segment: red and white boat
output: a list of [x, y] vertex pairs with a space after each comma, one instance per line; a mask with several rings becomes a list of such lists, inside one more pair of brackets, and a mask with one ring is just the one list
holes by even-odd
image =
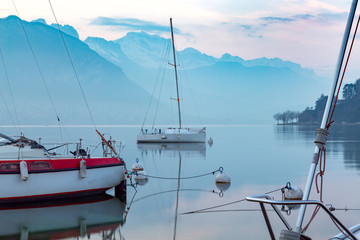
[[79, 143], [77, 146], [77, 150], [71, 153], [75, 156], [64, 156], [52, 153], [44, 147], [33, 140], [28, 139], [22, 136], [16, 139], [0, 134], [0, 181], [3, 187], [0, 193], [0, 202], [19, 202], [36, 200], [41, 199], [50, 199], [89, 195], [106, 192], [109, 189], [115, 187], [116, 194], [125, 194], [126, 189], [125, 168], [125, 163], [116, 153], [112, 145], [104, 139], [102, 135], [104, 153], [102, 157], [90, 157], [89, 152], [82, 149]]

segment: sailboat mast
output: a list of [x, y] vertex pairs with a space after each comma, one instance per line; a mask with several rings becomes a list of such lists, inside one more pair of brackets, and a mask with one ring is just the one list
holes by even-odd
[[180, 102], [179, 93], [178, 82], [177, 71], [176, 56], [175, 49], [174, 38], [172, 22], [172, 18], [170, 18], [171, 35], [172, 41], [173, 54], [174, 62], [173, 67], [174, 65], [175, 73], [176, 84], [177, 96], [178, 108], [179, 124], [179, 128], [181, 128], [181, 119]]
[[[353, 21], [357, 6], [359, 0], [353, 0], [351, 6], [348, 18], [346, 27], [343, 38], [341, 47], [338, 58], [337, 67], [335, 72], [333, 84], [329, 94], [321, 123], [320, 130], [325, 130], [329, 123], [330, 109], [333, 105], [333, 102], [335, 97], [336, 87], [337, 87], [341, 69], [346, 50], [347, 43], [349, 38]], [[307, 181], [304, 193], [303, 200], [308, 200], [315, 175], [316, 169], [319, 159], [319, 154], [321, 150], [318, 145], [316, 146], [314, 152], [313, 160], [312, 161], [308, 175]], [[306, 209], [306, 205], [301, 205], [295, 229], [293, 230], [296, 232], [301, 232], [301, 229]]]

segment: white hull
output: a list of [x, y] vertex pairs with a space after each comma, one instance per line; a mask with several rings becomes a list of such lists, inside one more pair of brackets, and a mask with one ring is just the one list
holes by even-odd
[[0, 182], [7, 187], [0, 192], [0, 200], [23, 198], [36, 197], [44, 197], [54, 195], [85, 193], [88, 191], [105, 190], [111, 188], [120, 184], [122, 177], [121, 177], [124, 173], [123, 166], [114, 166], [112, 167], [88, 169], [85, 178], [81, 178], [78, 170], [57, 172], [37, 173], [29, 174], [28, 180], [24, 181], [21, 178], [20, 174], [0, 174]]
[[137, 143], [201, 143], [206, 141], [206, 133], [205, 128], [201, 130], [183, 129], [167, 129], [164, 131], [158, 131], [151, 133], [142, 132], [142, 133], [137, 136]]
[[[51, 199], [85, 195], [89, 195], [97, 193], [104, 192], [110, 188], [118, 186], [125, 178], [124, 174], [125, 170], [124, 164], [118, 158], [87, 158], [83, 159], [70, 158], [66, 159], [28, 160], [16, 161], [12, 160], [0, 161], [0, 181], [5, 187], [0, 193], [0, 202], [5, 202], [28, 201], [40, 199]], [[21, 163], [26, 162], [25, 168], [21, 169]], [[83, 167], [80, 167], [81, 163], [85, 163]]]

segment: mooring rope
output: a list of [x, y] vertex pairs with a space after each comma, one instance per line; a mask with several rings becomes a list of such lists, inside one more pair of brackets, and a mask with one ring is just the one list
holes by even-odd
[[[202, 177], [209, 175], [213, 175], [217, 172], [219, 172], [221, 171], [220, 168], [219, 169], [211, 172], [198, 175], [185, 177], [163, 177], [159, 176], [145, 175], [142, 174], [142, 176], [152, 178], [158, 179], [171, 180], [179, 180], [190, 179]], [[137, 172], [139, 171], [134, 171], [130, 173], [137, 175], [138, 174]]]
[[[245, 198], [231, 202], [218, 205], [217, 205], [210, 207], [205, 208], [192, 211], [188, 212], [182, 213], [182, 215], [191, 214], [197, 213], [209, 210], [221, 207], [231, 205], [237, 203], [242, 202], [246, 200], [246, 198]], [[283, 188], [284, 187], [280, 188], [264, 193], [266, 194], [275, 193], [273, 192], [281, 191]]]
[[[175, 190], [169, 190], [155, 193], [144, 196], [140, 198], [136, 199], [133, 201], [134, 203], [140, 201], [144, 199], [158, 195], [174, 192], [177, 192], [177, 189], [173, 189]], [[214, 190], [197, 189], [196, 189], [179, 189], [179, 191], [196, 191], [210, 193], [219, 194], [219, 192], [217, 192]]]

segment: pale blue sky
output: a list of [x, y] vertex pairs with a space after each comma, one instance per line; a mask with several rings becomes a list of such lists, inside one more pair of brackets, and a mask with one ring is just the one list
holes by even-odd
[[[68, 24], [74, 26], [78, 31], [81, 39], [91, 36], [103, 37], [109, 40], [120, 38], [130, 31], [144, 31], [161, 34], [167, 29], [171, 16], [177, 31], [177, 46], [180, 50], [187, 47], [193, 47], [212, 56], [219, 57], [225, 53], [239, 56], [247, 60], [262, 57], [277, 57], [299, 63], [304, 67], [313, 68], [319, 75], [332, 76], [351, 0], [204, 0], [129, 0], [51, 0], [58, 19], [61, 24]], [[55, 22], [47, 0], [2, 0], [0, 6], [0, 18], [16, 13], [12, 1], [16, 4], [20, 17], [28, 21], [39, 18], [43, 18], [49, 23]], [[360, 46], [354, 49], [353, 63], [360, 59]], [[350, 66], [352, 73], [360, 69], [355, 63]]]

